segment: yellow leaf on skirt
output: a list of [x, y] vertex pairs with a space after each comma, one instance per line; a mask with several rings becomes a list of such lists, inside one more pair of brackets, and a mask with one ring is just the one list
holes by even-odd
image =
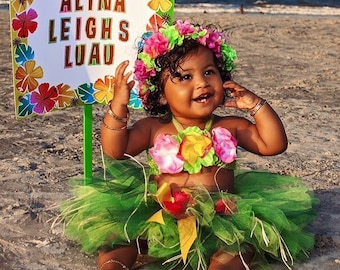
[[197, 238], [196, 219], [194, 216], [189, 216], [189, 217], [181, 219], [180, 218], [177, 222], [179, 234], [181, 251], [182, 257], [184, 263], [186, 262], [188, 253], [192, 245], [196, 239]]

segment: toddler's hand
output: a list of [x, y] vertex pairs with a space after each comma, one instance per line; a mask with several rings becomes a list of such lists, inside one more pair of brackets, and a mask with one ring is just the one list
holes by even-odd
[[246, 109], [250, 110], [254, 108], [261, 100], [262, 99], [255, 94], [233, 81], [227, 81], [223, 83], [223, 87], [225, 90], [230, 92], [230, 97], [232, 98], [227, 98], [224, 103], [225, 108], [226, 107], [230, 107], [242, 109]]
[[118, 65], [115, 72], [115, 78], [114, 91], [113, 102], [116, 104], [124, 105], [128, 105], [130, 97], [130, 92], [132, 89], [134, 85], [135, 81], [131, 80], [132, 81], [128, 81], [132, 73], [132, 71], [126, 72], [128, 73], [124, 74], [129, 64], [129, 61], [124, 61]]

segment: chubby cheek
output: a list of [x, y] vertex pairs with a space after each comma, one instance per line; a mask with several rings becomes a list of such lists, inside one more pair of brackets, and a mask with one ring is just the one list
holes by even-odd
[[187, 102], [191, 101], [192, 97], [192, 92], [183, 86], [170, 81], [165, 84], [164, 93], [165, 96], [168, 101], [168, 103], [175, 102], [175, 103], [182, 102]]
[[216, 103], [219, 105], [223, 104], [224, 102], [224, 91], [222, 88], [222, 91], [217, 92], [215, 96]]

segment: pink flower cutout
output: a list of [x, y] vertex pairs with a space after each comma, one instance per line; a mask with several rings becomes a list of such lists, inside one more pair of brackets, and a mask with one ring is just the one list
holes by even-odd
[[154, 145], [149, 151], [150, 154], [159, 168], [160, 172], [164, 173], [168, 173], [172, 174], [181, 172], [183, 169], [184, 161], [180, 158], [178, 153], [179, 147], [178, 143], [171, 135], [159, 134], [156, 138]]
[[212, 130], [212, 136], [213, 144], [215, 151], [216, 154], [222, 162], [226, 163], [230, 163], [237, 159], [237, 155], [236, 151], [237, 147], [237, 141], [227, 129], [221, 127], [217, 127], [213, 129]]

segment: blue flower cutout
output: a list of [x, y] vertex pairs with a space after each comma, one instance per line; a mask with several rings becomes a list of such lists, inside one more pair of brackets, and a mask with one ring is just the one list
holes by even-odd
[[138, 90], [139, 89], [135, 87], [131, 90], [130, 94], [130, 98], [128, 106], [131, 108], [136, 109], [141, 109], [143, 108], [142, 104], [142, 100], [139, 97]]

